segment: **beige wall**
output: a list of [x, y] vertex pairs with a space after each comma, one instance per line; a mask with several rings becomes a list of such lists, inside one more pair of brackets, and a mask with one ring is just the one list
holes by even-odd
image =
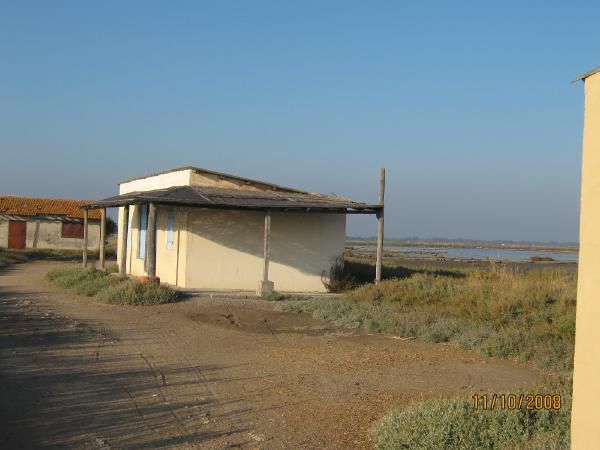
[[[187, 208], [173, 208], [175, 215], [175, 223], [173, 237], [173, 245], [170, 250], [167, 246], [167, 224], [169, 207], [160, 205], [157, 209], [156, 264], [156, 274], [164, 283], [181, 286], [185, 286], [185, 250], [186, 236], [187, 214]], [[127, 245], [127, 273], [138, 276], [147, 275], [144, 266], [144, 260], [138, 257], [139, 249], [139, 206], [130, 206], [130, 230]], [[124, 210], [120, 207], [119, 214], [120, 230], [124, 219]], [[122, 251], [120, 238], [117, 246], [118, 262]]]
[[234, 178], [229, 178], [212, 174], [195, 172], [191, 170], [190, 177], [190, 184], [196, 186], [217, 187], [219, 188], [258, 191], [265, 191], [273, 189], [268, 185], [255, 182], [247, 182]]
[[[186, 226], [187, 218], [185, 209], [163, 206], [159, 206], [157, 212], [157, 235], [156, 248], [157, 252], [156, 267], [156, 273], [160, 278], [162, 282], [174, 285], [185, 286], [185, 266], [179, 267], [181, 260], [185, 258], [185, 248], [180, 245], [181, 235], [186, 233]], [[173, 211], [175, 220], [173, 234], [173, 241], [171, 249], [167, 244], [167, 223], [169, 210]]]
[[572, 414], [572, 449], [600, 449], [600, 282], [600, 94], [600, 74], [595, 74], [585, 80], [585, 113], [583, 139], [582, 181], [581, 192], [580, 243], [577, 306], [573, 409]]
[[[144, 267], [144, 260], [138, 257], [139, 245], [139, 206], [133, 205], [129, 207], [130, 219], [130, 228], [127, 246], [127, 273], [133, 275], [141, 276], [146, 274]], [[120, 238], [119, 240], [118, 251], [120, 251]], [[122, 220], [122, 213], [120, 210], [120, 220]]]
[[0, 220], [0, 248], [7, 248], [8, 246], [8, 221], [6, 220]]
[[[186, 287], [255, 290], [262, 277], [263, 257], [264, 213], [254, 212], [199, 209], [192, 209], [189, 215], [188, 228]], [[275, 289], [283, 291], [309, 291], [324, 292], [323, 278], [328, 279], [330, 267], [344, 252], [345, 214], [272, 213], [271, 230], [269, 279], [275, 283]]]
[[[43, 220], [35, 221], [27, 221], [26, 228], [26, 248], [53, 249], [81, 249], [83, 240], [75, 238], [62, 238], [62, 222], [58, 221]], [[98, 249], [100, 229], [99, 223], [89, 223], [88, 228], [88, 248], [93, 251]], [[1, 220], [0, 223], [0, 247], [8, 247], [8, 221]], [[37, 242], [35, 242], [36, 227], [38, 227], [37, 238]]]

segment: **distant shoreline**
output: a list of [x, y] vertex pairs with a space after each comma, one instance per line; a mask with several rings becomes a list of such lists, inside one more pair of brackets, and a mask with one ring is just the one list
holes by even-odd
[[[553, 245], [517, 243], [509, 243], [503, 244], [499, 243], [473, 242], [447, 242], [425, 241], [412, 241], [384, 240], [384, 246], [393, 247], [407, 246], [418, 247], [456, 248], [498, 249], [499, 250], [506, 249], [515, 250], [538, 251], [569, 253], [578, 253], [579, 247], [564, 245]], [[346, 246], [367, 245], [376, 245], [376, 240], [372, 239], [347, 239], [345, 242]]]

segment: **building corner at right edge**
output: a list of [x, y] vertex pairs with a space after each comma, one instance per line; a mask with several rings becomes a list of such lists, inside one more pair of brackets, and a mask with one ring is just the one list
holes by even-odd
[[578, 272], [576, 323], [575, 352], [573, 384], [573, 400], [571, 422], [571, 445], [574, 450], [591, 449], [600, 449], [600, 68], [577, 79], [583, 81], [585, 94], [581, 195], [579, 265]]

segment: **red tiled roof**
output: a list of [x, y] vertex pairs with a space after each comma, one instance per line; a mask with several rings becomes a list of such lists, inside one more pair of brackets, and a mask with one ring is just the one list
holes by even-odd
[[[0, 214], [6, 214], [18, 216], [60, 215], [70, 218], [83, 218], [83, 210], [79, 208], [80, 205], [92, 203], [88, 200], [71, 200], [57, 199], [33, 198], [10, 196], [0, 196]], [[88, 217], [91, 219], [100, 219], [100, 210], [90, 210]]]

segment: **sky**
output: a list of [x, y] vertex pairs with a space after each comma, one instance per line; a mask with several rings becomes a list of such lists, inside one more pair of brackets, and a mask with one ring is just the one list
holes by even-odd
[[[322, 2], [224, 1], [0, 2], [0, 195], [98, 199], [117, 194], [118, 181], [175, 167], [192, 165], [308, 190], [373, 202], [378, 198], [380, 167], [386, 167], [386, 237], [430, 237], [571, 242], [578, 240], [579, 194], [583, 116], [583, 86], [569, 81], [600, 64], [600, 2], [516, 1]], [[370, 236], [377, 234], [375, 217], [348, 217], [347, 235]]]

